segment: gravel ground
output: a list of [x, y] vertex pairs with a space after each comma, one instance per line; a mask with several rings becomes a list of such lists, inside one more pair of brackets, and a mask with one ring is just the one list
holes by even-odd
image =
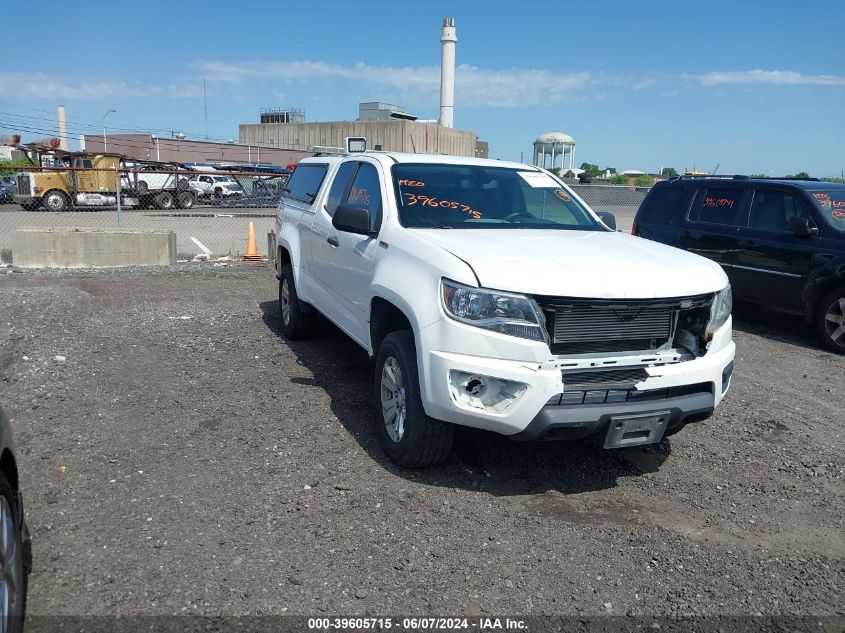
[[731, 393], [716, 416], [650, 448], [605, 451], [582, 444], [518, 444], [481, 432], [461, 432], [455, 454], [441, 467], [421, 472], [397, 470], [379, 452], [368, 395], [371, 369], [366, 354], [327, 323], [316, 340], [289, 344], [278, 334], [275, 278], [268, 267], [185, 265], [175, 269], [14, 273], [0, 268], [0, 399], [14, 421], [33, 548], [28, 613], [133, 615], [378, 614], [762, 614], [845, 614], [844, 391], [840, 388], [845, 359], [820, 350], [799, 319], [739, 309], [736, 322], [737, 366]]

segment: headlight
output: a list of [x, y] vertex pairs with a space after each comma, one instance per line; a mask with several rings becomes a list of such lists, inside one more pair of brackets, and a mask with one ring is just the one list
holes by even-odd
[[549, 342], [543, 314], [532, 298], [523, 295], [466, 286], [446, 279], [441, 279], [441, 295], [443, 308], [449, 317], [460, 322], [509, 335], [533, 340]]
[[732, 311], [732, 295], [731, 286], [729, 285], [724, 289], [715, 293], [713, 301], [711, 305], [710, 318], [705, 331], [705, 340], [710, 341], [715, 331], [719, 329], [727, 320], [730, 316]]

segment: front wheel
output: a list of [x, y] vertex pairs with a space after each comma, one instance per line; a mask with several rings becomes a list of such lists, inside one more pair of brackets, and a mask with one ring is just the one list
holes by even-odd
[[47, 191], [43, 199], [43, 204], [46, 209], [50, 211], [59, 212], [65, 211], [69, 208], [70, 204], [68, 197], [63, 192], [56, 190]]
[[451, 451], [454, 439], [454, 425], [431, 418], [425, 413], [421, 399], [415, 344], [412, 332], [406, 330], [389, 333], [380, 346], [375, 365], [374, 384], [376, 426], [381, 444], [391, 461], [403, 467], [418, 468], [430, 466], [444, 461]]
[[24, 584], [23, 552], [21, 528], [22, 524], [17, 505], [17, 497], [4, 474], [0, 474], [0, 565], [0, 626], [4, 632], [17, 633], [23, 630]]
[[307, 306], [299, 300], [295, 285], [292, 266], [288, 264], [283, 267], [279, 282], [279, 307], [282, 330], [286, 338], [293, 340], [303, 339], [312, 337], [316, 331], [317, 315], [313, 310], [309, 311]]
[[821, 299], [816, 310], [816, 329], [824, 344], [831, 350], [840, 354], [845, 354], [845, 287], [834, 290]]

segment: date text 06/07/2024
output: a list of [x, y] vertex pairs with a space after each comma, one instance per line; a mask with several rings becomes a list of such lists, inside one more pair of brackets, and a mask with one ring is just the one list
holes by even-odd
[[308, 629], [316, 631], [346, 631], [379, 630], [419, 631], [456, 630], [492, 631], [503, 630], [529, 630], [524, 620], [512, 618], [488, 617], [473, 618], [461, 617], [408, 617], [404, 618], [380, 617], [325, 617], [325, 618], [308, 618]]

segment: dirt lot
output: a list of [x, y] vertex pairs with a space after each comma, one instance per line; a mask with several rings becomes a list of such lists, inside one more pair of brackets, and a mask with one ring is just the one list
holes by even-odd
[[372, 428], [367, 355], [327, 323], [315, 341], [288, 344], [277, 330], [276, 283], [270, 268], [187, 266], [174, 270], [0, 273], [0, 397], [16, 429], [33, 551], [29, 614], [433, 614], [474, 613], [559, 614], [845, 614], [845, 446], [843, 424], [845, 359], [820, 350], [799, 319], [739, 310], [736, 325], [738, 356], [732, 391], [716, 416], [652, 448], [608, 452], [580, 444], [518, 444], [480, 432], [462, 433], [455, 453], [445, 465], [425, 472], [400, 472], [382, 457]]

